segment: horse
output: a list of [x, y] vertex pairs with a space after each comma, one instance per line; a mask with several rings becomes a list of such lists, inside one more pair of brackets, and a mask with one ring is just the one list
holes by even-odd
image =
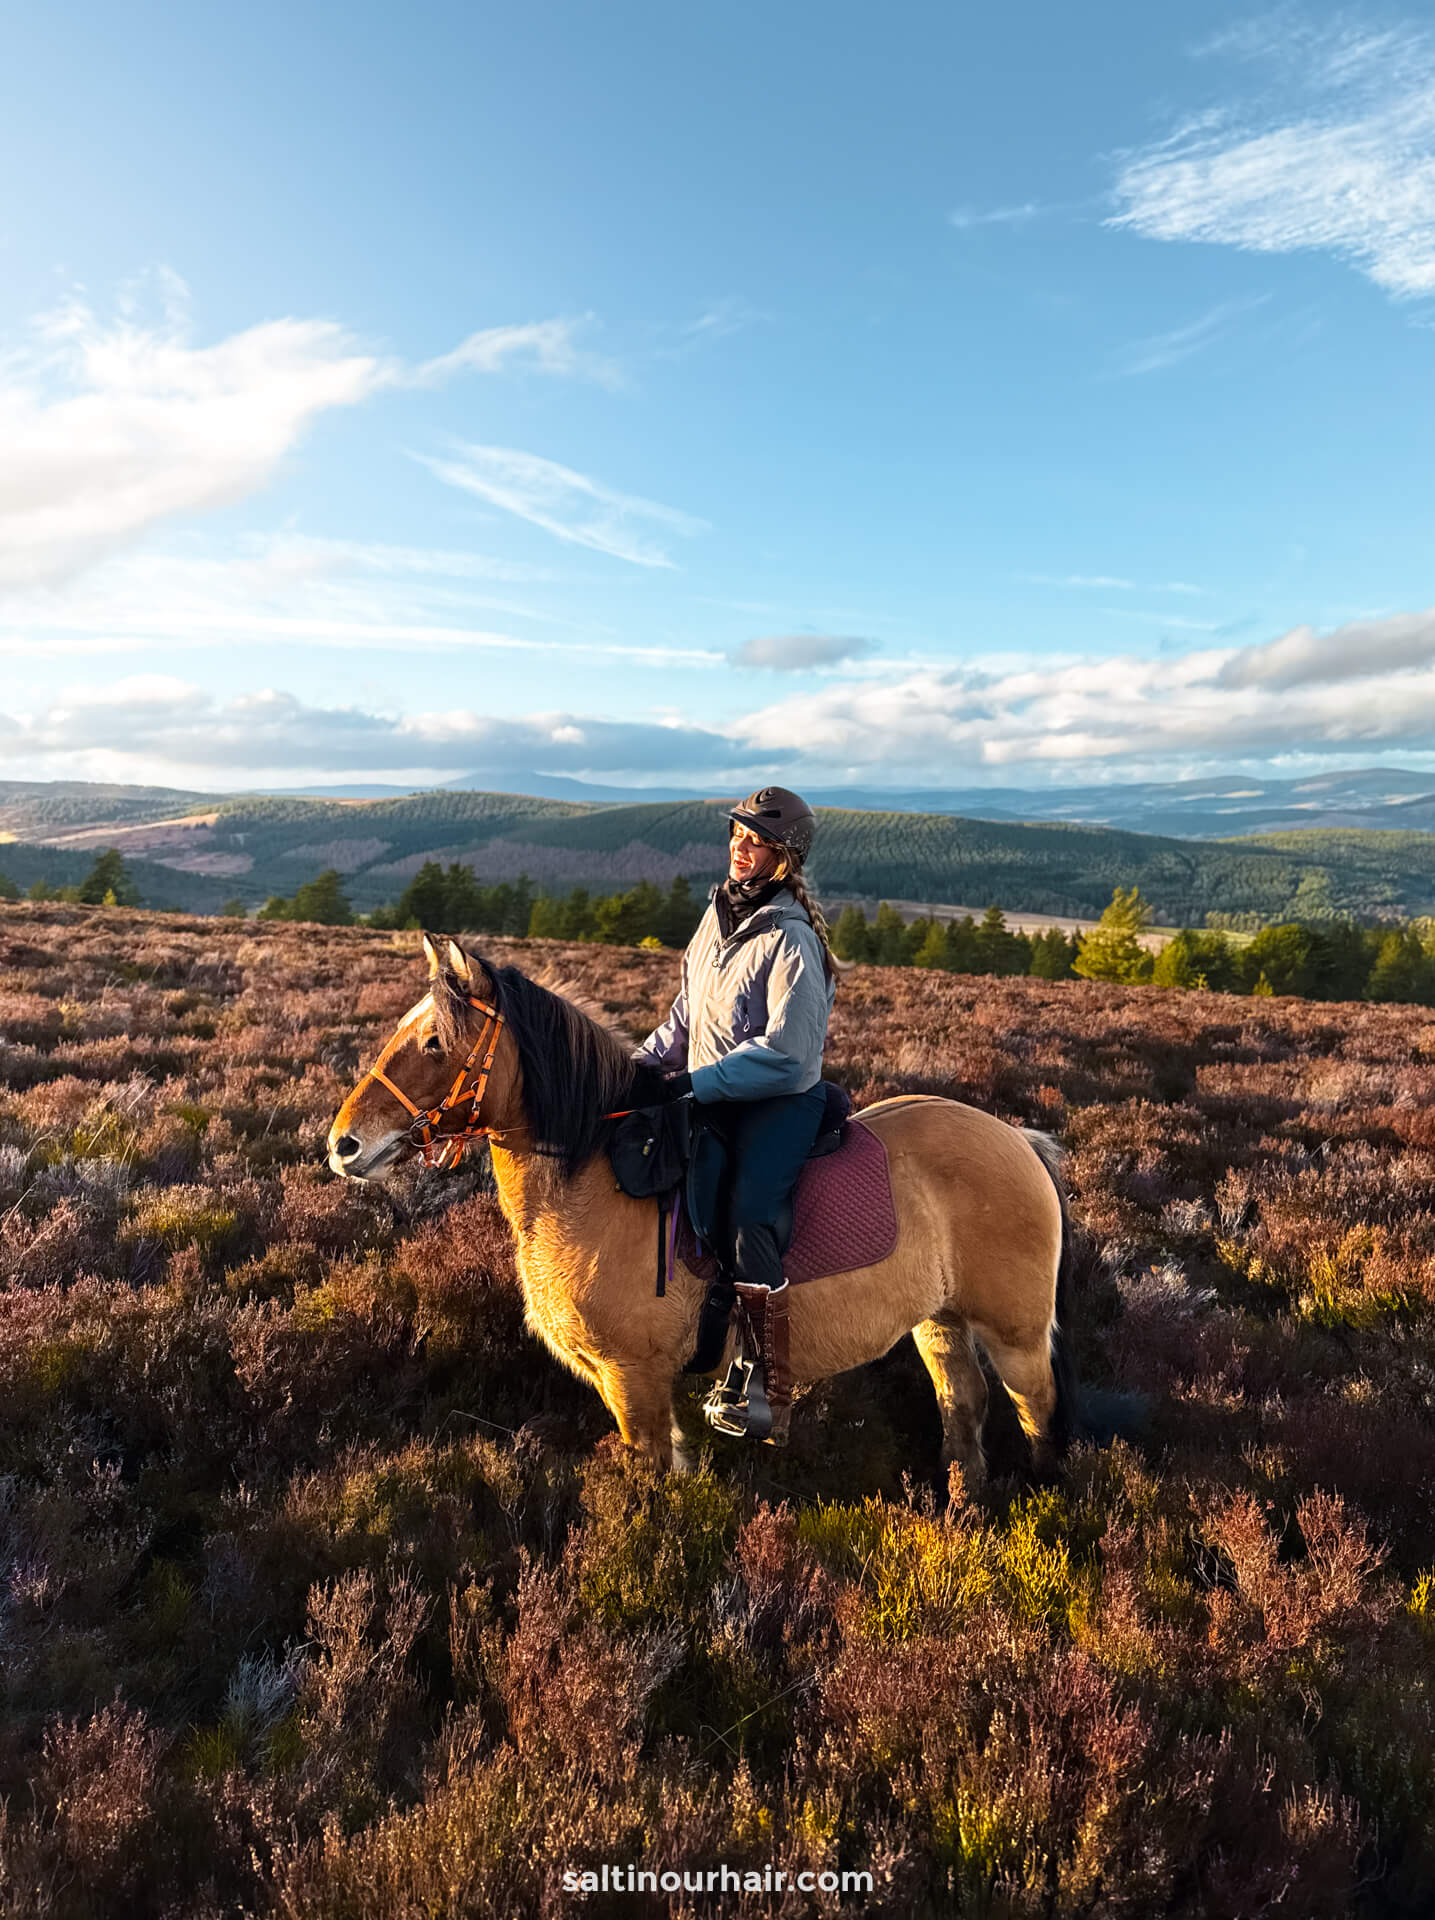
[[[626, 1443], [647, 1453], [659, 1468], [691, 1466], [673, 1410], [675, 1381], [694, 1350], [704, 1282], [677, 1258], [665, 1292], [654, 1286], [655, 1206], [617, 1189], [605, 1149], [615, 1112], [657, 1102], [655, 1071], [631, 1059], [631, 1043], [561, 990], [423, 934], [430, 983], [345, 1100], [328, 1137], [328, 1165], [345, 1178], [380, 1181], [418, 1154], [430, 1165], [451, 1166], [475, 1138], [487, 1138], [499, 1205], [514, 1236], [528, 1327], [562, 1363], [599, 1392]], [[794, 1382], [814, 1382], [876, 1360], [910, 1331], [935, 1388], [941, 1419], [943, 1466], [958, 1465], [967, 1491], [979, 1489], [986, 1474], [981, 1439], [988, 1394], [977, 1342], [1014, 1403], [1039, 1477], [1051, 1477], [1079, 1423], [1077, 1385], [1062, 1331], [1074, 1257], [1055, 1141], [953, 1099], [911, 1095], [878, 1101], [859, 1113], [886, 1148], [899, 1231], [895, 1250], [876, 1263], [790, 1288], [789, 1361]]]

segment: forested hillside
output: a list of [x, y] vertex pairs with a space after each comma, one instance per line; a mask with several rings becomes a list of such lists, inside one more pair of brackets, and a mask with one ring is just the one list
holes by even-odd
[[104, 822], [127, 824], [164, 819], [196, 807], [215, 805], [217, 796], [184, 790], [71, 781], [35, 782], [0, 780], [0, 833], [10, 832], [29, 837]]
[[[16, 842], [0, 848], [0, 870], [25, 891], [38, 877], [63, 886], [77, 879], [81, 828], [88, 857], [112, 839], [130, 863], [140, 895], [149, 904], [212, 912], [229, 897], [256, 906], [332, 868], [341, 874], [353, 907], [366, 912], [396, 900], [426, 860], [464, 863], [486, 884], [528, 877], [539, 892], [562, 893], [578, 885], [603, 894], [649, 880], [665, 889], [680, 873], [702, 887], [724, 871], [724, 802], [712, 801], [611, 805], [449, 789], [373, 801], [248, 796], [226, 800], [154, 790], [86, 790], [12, 802], [29, 822]], [[1286, 833], [1226, 841], [1192, 841], [1080, 824], [976, 820], [950, 815], [823, 808], [812, 877], [829, 900], [885, 898], [1056, 915], [1096, 916], [1118, 886], [1138, 886], [1162, 923], [1200, 925], [1211, 912], [1271, 922], [1329, 915], [1408, 917], [1435, 909], [1435, 837], [1423, 833], [1343, 830]]]
[[[996, 901], [1013, 910], [1080, 915], [1100, 913], [1116, 885], [1137, 884], [1166, 923], [1200, 922], [1212, 910], [1281, 918], [1317, 911], [1423, 911], [1435, 900], [1435, 870], [1406, 872], [1397, 849], [1361, 857], [1241, 843], [1198, 843], [1078, 825], [996, 823], [949, 816], [824, 809], [811, 871], [830, 897], [892, 897], [970, 905]], [[440, 792], [363, 804], [290, 800], [236, 800], [222, 807], [205, 840], [206, 851], [249, 863], [232, 877], [234, 891], [257, 901], [331, 866], [346, 874], [354, 906], [367, 910], [395, 898], [425, 859], [464, 860], [485, 880], [515, 879], [525, 871], [540, 889], [561, 891], [576, 885], [605, 890], [647, 878], [666, 886], [679, 872], [705, 884], [724, 869], [725, 825], [720, 803], [596, 806], [495, 794]]]

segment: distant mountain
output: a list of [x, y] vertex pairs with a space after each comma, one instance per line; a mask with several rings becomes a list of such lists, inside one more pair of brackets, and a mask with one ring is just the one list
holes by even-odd
[[[1350, 826], [1435, 827], [1435, 774], [1373, 768], [1278, 781], [1230, 775], [1176, 783], [1120, 783], [1048, 789], [974, 787], [936, 788], [889, 788], [864, 785], [802, 788], [813, 806], [894, 813], [947, 814], [994, 821], [1068, 821], [1193, 839], [1226, 838], [1239, 833]], [[590, 804], [637, 804], [717, 798], [713, 790], [600, 786], [564, 777], [527, 774], [501, 776], [474, 774], [448, 784], [451, 790], [505, 791]]]
[[[1399, 769], [1357, 769], [1280, 781], [1234, 776], [1170, 783], [1118, 783], [1045, 789], [1009, 787], [803, 787], [807, 798], [818, 807], [900, 814], [944, 814], [997, 822], [1066, 821], [1198, 840], [1316, 828], [1372, 827], [1435, 830], [1435, 775]], [[259, 797], [344, 801], [383, 801], [418, 797], [426, 790], [378, 783], [350, 782], [268, 790], [264, 797], [75, 782], [0, 782], [0, 829], [25, 839], [109, 824], [138, 824], [205, 810], [229, 800]], [[474, 772], [431, 792], [476, 792], [569, 802], [584, 809], [736, 799], [737, 792], [595, 784], [555, 774]]]
[[583, 803], [610, 803], [623, 804], [701, 799], [707, 796], [694, 790], [663, 787], [623, 787], [594, 784], [564, 776], [555, 776], [536, 773], [508, 774], [474, 772], [445, 784], [442, 790], [457, 791], [510, 792], [529, 796], [571, 800]]
[[339, 799], [375, 799], [408, 796], [423, 789], [409, 785], [405, 786], [375, 783], [338, 783], [299, 787], [284, 787], [256, 790], [264, 797], [291, 797]]

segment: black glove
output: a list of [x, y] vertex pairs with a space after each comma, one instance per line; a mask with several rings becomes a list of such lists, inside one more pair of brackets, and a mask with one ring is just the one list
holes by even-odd
[[678, 1070], [664, 1075], [659, 1090], [660, 1104], [667, 1104], [691, 1096], [692, 1092], [692, 1074], [686, 1070]]

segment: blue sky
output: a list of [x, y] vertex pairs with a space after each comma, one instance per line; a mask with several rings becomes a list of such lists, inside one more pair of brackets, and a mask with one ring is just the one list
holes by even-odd
[[645, 783], [1040, 784], [1387, 763], [1435, 766], [1435, 477], [1435, 24], [1413, 11], [1033, 6], [996, 15], [936, 6], [670, 6], [113, 8], [64, 4], [11, 21], [0, 113], [0, 766], [8, 776], [156, 780], [203, 786], [450, 778], [476, 768]]

